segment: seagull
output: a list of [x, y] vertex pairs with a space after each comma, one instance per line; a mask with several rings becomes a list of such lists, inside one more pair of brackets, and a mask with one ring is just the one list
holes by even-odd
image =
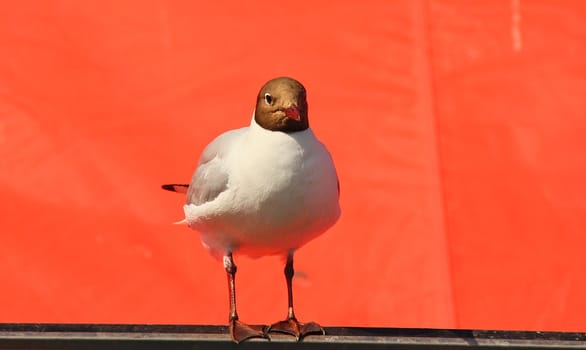
[[[229, 321], [231, 339], [237, 343], [252, 338], [269, 338], [269, 332], [289, 334], [300, 340], [308, 334], [325, 334], [323, 328], [315, 322], [300, 323], [294, 314], [292, 283], [294, 274], [293, 259], [295, 251], [333, 226], [340, 216], [339, 195], [339, 181], [331, 155], [310, 129], [305, 88], [299, 81], [288, 77], [279, 77], [266, 82], [259, 91], [250, 126], [225, 132], [216, 138], [203, 150], [190, 184], [166, 184], [161, 187], [166, 190], [186, 193], [185, 218], [179, 222], [199, 232], [203, 246], [213, 256], [222, 262], [227, 274], [230, 304]], [[288, 307], [286, 319], [268, 326], [251, 326], [240, 321], [236, 307], [235, 277], [237, 269], [233, 259], [235, 254], [256, 257], [279, 255], [286, 259], [284, 272], [288, 291]]]

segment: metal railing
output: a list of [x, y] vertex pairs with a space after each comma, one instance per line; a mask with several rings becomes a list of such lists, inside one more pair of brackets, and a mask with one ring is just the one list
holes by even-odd
[[555, 332], [500, 331], [426, 329], [335, 327], [326, 328], [326, 336], [309, 336], [297, 344], [291, 336], [271, 334], [271, 341], [261, 339], [247, 341], [240, 344], [231, 343], [227, 326], [189, 325], [118, 325], [96, 324], [0, 324], [0, 349], [60, 349], [67, 350], [90, 349], [147, 349], [151, 350], [198, 349], [377, 349], [385, 348], [394, 349], [454, 349], [471, 348], [494, 349], [510, 348], [521, 349], [534, 349], [553, 348], [557, 349], [586, 348], [586, 333]]

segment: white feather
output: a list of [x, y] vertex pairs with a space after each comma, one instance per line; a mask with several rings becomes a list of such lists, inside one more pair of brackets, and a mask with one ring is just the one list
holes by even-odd
[[253, 119], [250, 126], [224, 145], [223, 156], [216, 159], [229, 175], [227, 189], [211, 201], [200, 205], [190, 204], [184, 206], [185, 217], [189, 226], [199, 231], [203, 245], [219, 258], [230, 251], [255, 257], [274, 254], [286, 254], [289, 250], [298, 248], [324, 232], [336, 222], [340, 214], [338, 199], [337, 175], [330, 155], [324, 145], [316, 139], [311, 129], [293, 133], [268, 131], [259, 126]]

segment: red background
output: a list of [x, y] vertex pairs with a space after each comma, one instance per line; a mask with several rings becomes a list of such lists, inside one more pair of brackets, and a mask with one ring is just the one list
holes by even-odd
[[[160, 191], [161, 183], [188, 181], [202, 148], [220, 132], [248, 124], [257, 91], [267, 79], [286, 74], [303, 81], [308, 90], [312, 128], [328, 146], [336, 162], [342, 186], [342, 218], [334, 228], [299, 251], [297, 258], [296, 300], [299, 318], [334, 325], [483, 328], [586, 331], [586, 290], [584, 246], [586, 242], [586, 6], [584, 1], [532, 0], [494, 1], [428, 0], [332, 2], [328, 1], [80, 1], [3, 1], [0, 10], [0, 322], [226, 323], [228, 306], [224, 269], [203, 250], [195, 231], [169, 224], [182, 218], [183, 196]], [[275, 258], [237, 260], [240, 319], [253, 323], [269, 323], [285, 317], [286, 297], [281, 262]]]

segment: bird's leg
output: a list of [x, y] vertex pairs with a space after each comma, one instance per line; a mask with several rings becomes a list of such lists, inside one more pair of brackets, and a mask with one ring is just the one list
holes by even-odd
[[264, 326], [250, 326], [243, 323], [238, 320], [238, 316], [236, 308], [235, 279], [237, 268], [232, 258], [232, 254], [230, 251], [223, 259], [224, 264], [227, 274], [229, 291], [230, 307], [229, 319], [230, 333], [233, 341], [236, 343], [252, 338], [269, 338], [264, 332]]
[[294, 275], [293, 260], [293, 250], [288, 255], [284, 272], [287, 284], [288, 296], [288, 311], [287, 318], [270, 326], [267, 332], [273, 332], [289, 334], [295, 336], [298, 341], [308, 334], [320, 334], [325, 335], [324, 329], [318, 324], [314, 322], [300, 323], [296, 318], [294, 311], [293, 303], [292, 280]]

